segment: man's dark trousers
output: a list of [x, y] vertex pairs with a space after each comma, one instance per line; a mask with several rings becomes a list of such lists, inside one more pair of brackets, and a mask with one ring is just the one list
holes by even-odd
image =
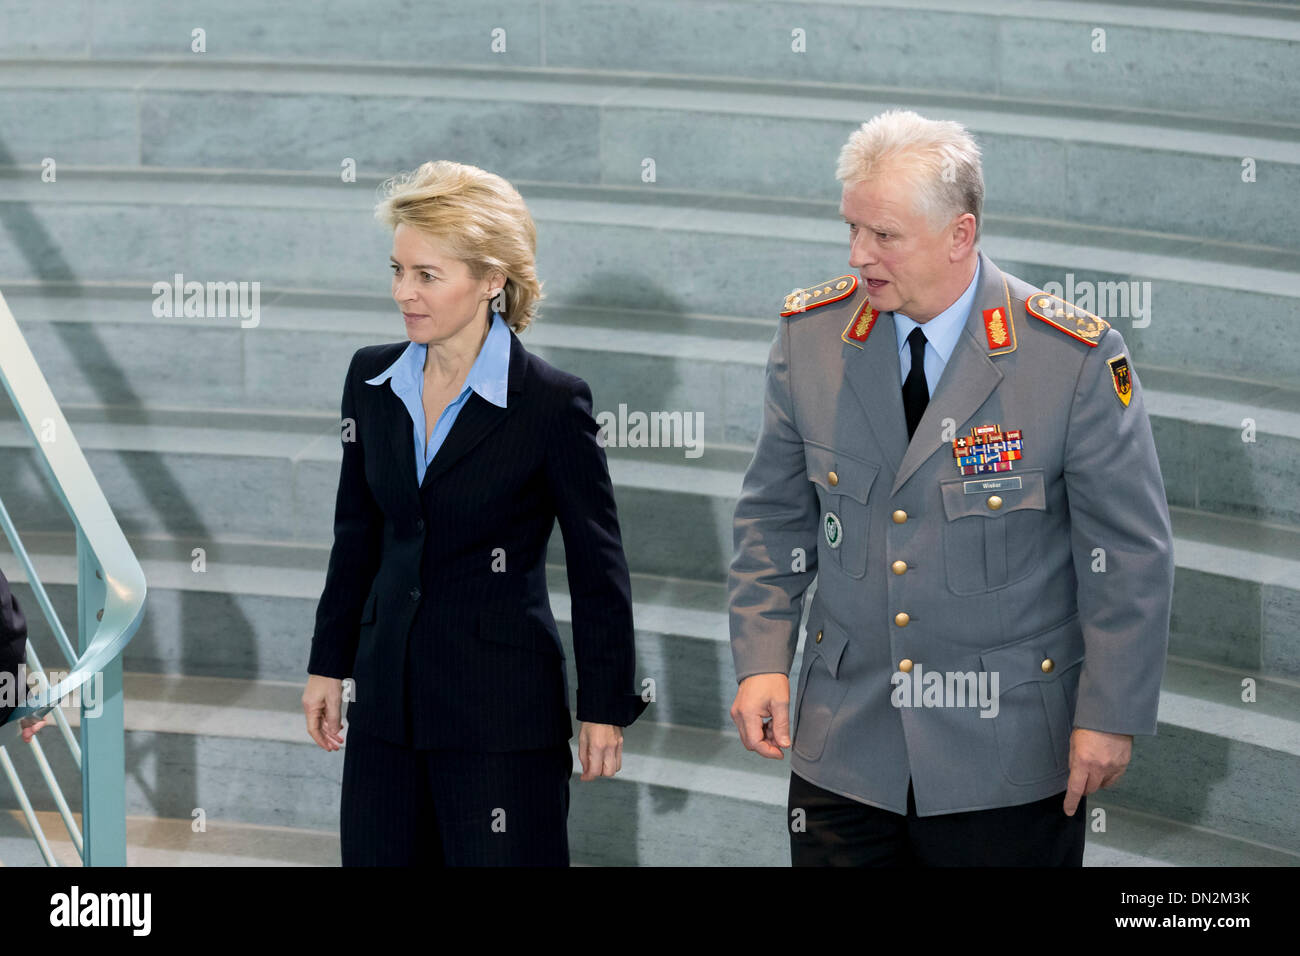
[[1081, 867], [1087, 815], [1086, 799], [1082, 797], [1073, 817], [1063, 813], [1064, 792], [1024, 805], [918, 817], [909, 782], [907, 816], [881, 809], [825, 790], [791, 772], [787, 824], [791, 829], [791, 853], [794, 866], [876, 866], [913, 868], [928, 866], [1000, 866]]

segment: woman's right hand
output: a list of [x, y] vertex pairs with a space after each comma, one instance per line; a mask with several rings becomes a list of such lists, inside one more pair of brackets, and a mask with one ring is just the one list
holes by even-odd
[[302, 699], [309, 734], [320, 747], [328, 751], [337, 751], [343, 744], [341, 730], [342, 680], [310, 674]]

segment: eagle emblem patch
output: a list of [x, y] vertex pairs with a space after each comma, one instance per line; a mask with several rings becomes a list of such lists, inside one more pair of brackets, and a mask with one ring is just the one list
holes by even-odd
[[1115, 390], [1120, 401], [1126, 408], [1130, 403], [1132, 392], [1131, 372], [1126, 355], [1120, 354], [1108, 360], [1107, 363], [1110, 369]]

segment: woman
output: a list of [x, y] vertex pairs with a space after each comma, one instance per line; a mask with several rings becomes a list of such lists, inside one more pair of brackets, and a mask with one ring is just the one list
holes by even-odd
[[[26, 658], [27, 634], [26, 620], [16, 596], [12, 593], [7, 577], [0, 571], [0, 725], [6, 723], [19, 705], [23, 703], [28, 692], [28, 686], [24, 675]], [[47, 716], [39, 718], [20, 718], [21, 737], [29, 743], [38, 731], [51, 723], [53, 718]]]
[[531, 323], [542, 292], [535, 271], [535, 225], [520, 195], [506, 180], [475, 167], [438, 161], [389, 182], [375, 215], [393, 229], [392, 294], [404, 317], [408, 342], [360, 348], [352, 358], [342, 397], [343, 449], [331, 557], [317, 614], [303, 702], [310, 736], [326, 751], [340, 748], [342, 679], [353, 678], [340, 810], [343, 865], [471, 864], [567, 865], [568, 781], [572, 768], [565, 660], [549, 605], [545, 577], [546, 545], [557, 517], [563, 534], [572, 608], [582, 780], [614, 775], [621, 766], [622, 731], [646, 706], [635, 690], [630, 584], [611, 486], [586, 383], [526, 352], [516, 335]]

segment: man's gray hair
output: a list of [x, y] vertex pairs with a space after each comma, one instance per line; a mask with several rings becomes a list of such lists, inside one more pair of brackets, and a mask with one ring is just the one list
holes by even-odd
[[959, 214], [972, 213], [976, 222], [975, 242], [980, 239], [984, 188], [979, 147], [966, 129], [957, 122], [930, 120], [912, 111], [890, 110], [876, 116], [852, 133], [839, 154], [836, 172], [837, 180], [846, 185], [872, 179], [883, 173], [901, 174], [912, 184], [917, 208], [936, 229]]

